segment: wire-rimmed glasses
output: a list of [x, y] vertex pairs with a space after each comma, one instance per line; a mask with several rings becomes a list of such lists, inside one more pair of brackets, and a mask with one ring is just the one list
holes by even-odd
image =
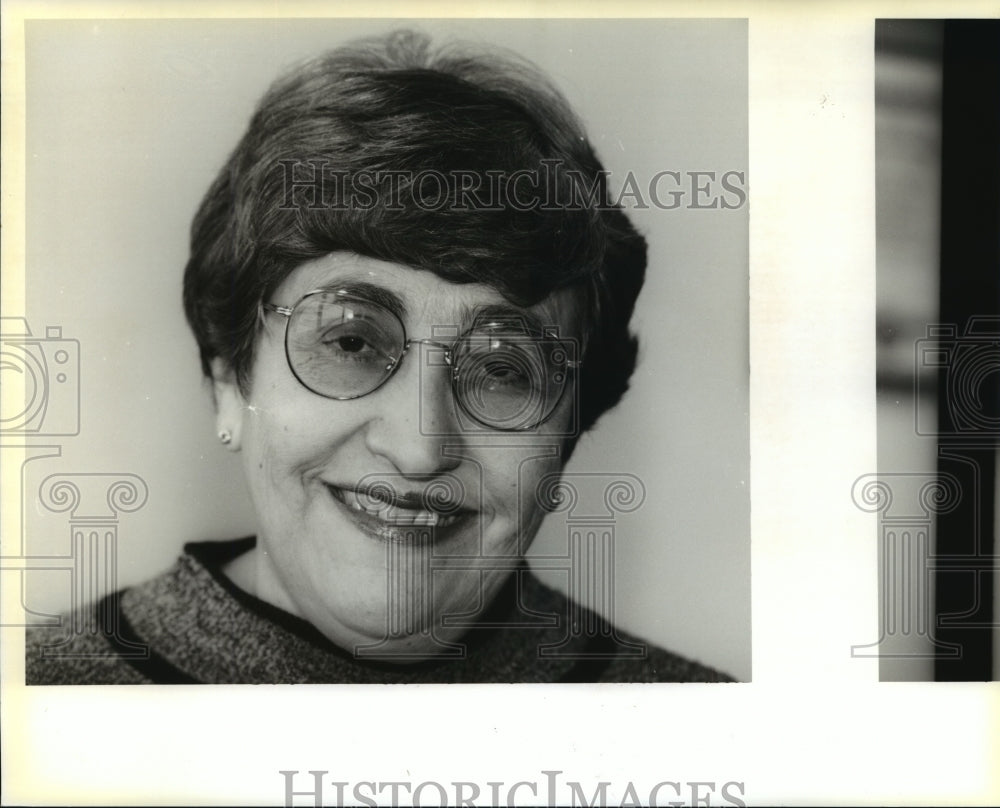
[[448, 366], [453, 396], [462, 411], [480, 425], [500, 431], [523, 431], [537, 428], [552, 416], [570, 385], [570, 373], [581, 366], [575, 355], [575, 340], [557, 337], [554, 332], [537, 333], [522, 317], [481, 318], [450, 344], [428, 339], [409, 339], [398, 315], [384, 306], [346, 289], [321, 289], [307, 292], [290, 308], [265, 302], [263, 310], [286, 317], [285, 352], [290, 370], [302, 385], [318, 395], [337, 400], [357, 399], [376, 391], [394, 375], [412, 345], [423, 344], [441, 351], [439, 364]]

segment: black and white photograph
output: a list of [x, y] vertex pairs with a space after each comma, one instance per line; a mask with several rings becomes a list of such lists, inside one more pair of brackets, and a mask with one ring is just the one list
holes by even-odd
[[78, 396], [78, 432], [61, 440], [61, 453], [25, 463], [25, 556], [62, 558], [64, 568], [27, 572], [27, 684], [204, 684], [747, 681], [750, 677], [747, 71], [745, 20], [613, 21], [614, 40], [645, 51], [651, 69], [640, 84], [620, 49], [599, 55], [609, 23], [590, 21], [88, 21], [27, 23], [27, 317], [22, 351], [49, 362], [68, 343], [73, 371], [62, 385], [47, 379], [50, 402], [21, 416], [34, 438], [59, 425], [61, 394]]
[[42, 805], [993, 805], [1000, 799], [995, 763], [1000, 642], [997, 481], [999, 47], [995, 9], [985, 2], [567, 3], [284, 3], [7, 2], [2, 37], [2, 310], [0, 314], [0, 687], [0, 803]]

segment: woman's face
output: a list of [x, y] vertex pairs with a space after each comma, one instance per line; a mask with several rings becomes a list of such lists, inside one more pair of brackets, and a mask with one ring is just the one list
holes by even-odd
[[[240, 451], [260, 529], [255, 553], [240, 563], [243, 579], [261, 598], [302, 617], [348, 652], [406, 661], [428, 656], [463, 633], [461, 626], [441, 626], [444, 616], [462, 614], [466, 624], [488, 605], [537, 531], [543, 512], [536, 494], [539, 482], [560, 469], [562, 448], [570, 422], [575, 390], [571, 385], [551, 419], [528, 433], [493, 431], [469, 424], [454, 407], [449, 368], [429, 360], [441, 353], [431, 345], [413, 344], [394, 375], [382, 387], [358, 399], [335, 400], [312, 393], [292, 375], [285, 353], [286, 317], [269, 312], [257, 344], [249, 391], [245, 398], [222, 366], [216, 372], [219, 426], [233, 433], [232, 448]], [[268, 301], [290, 309], [304, 294], [320, 288], [364, 285], [397, 298], [407, 338], [451, 344], [484, 307], [512, 309], [496, 290], [483, 285], [454, 285], [430, 273], [348, 253], [335, 253], [297, 267]], [[559, 292], [531, 309], [510, 311], [558, 329], [560, 337], [576, 337], [571, 297]], [[423, 507], [428, 490], [445, 493], [439, 510]]]

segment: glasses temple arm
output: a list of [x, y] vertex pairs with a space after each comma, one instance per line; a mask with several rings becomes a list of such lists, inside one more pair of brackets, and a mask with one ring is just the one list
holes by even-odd
[[290, 317], [294, 309], [277, 305], [267, 302], [261, 303], [261, 310], [265, 312], [276, 313], [286, 317]]

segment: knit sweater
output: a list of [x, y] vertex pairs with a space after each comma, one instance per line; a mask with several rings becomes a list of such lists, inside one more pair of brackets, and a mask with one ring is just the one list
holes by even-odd
[[435, 657], [410, 666], [357, 658], [332, 643], [310, 624], [239, 589], [222, 572], [223, 565], [254, 546], [254, 538], [233, 541], [188, 544], [182, 557], [168, 571], [142, 585], [109, 595], [83, 613], [65, 616], [60, 627], [30, 627], [26, 634], [26, 684], [199, 684], [562, 682], [706, 682], [731, 681], [726, 675], [630, 637], [538, 581], [526, 566], [512, 574], [483, 619], [463, 637], [464, 649], [457, 655]]

